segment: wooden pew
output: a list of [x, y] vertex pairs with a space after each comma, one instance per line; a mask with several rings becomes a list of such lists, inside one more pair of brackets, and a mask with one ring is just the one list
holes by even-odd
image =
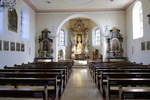
[[[68, 66], [49, 66], [49, 64], [45, 63], [36, 64], [32, 63], [30, 64], [17, 65], [14, 67], [9, 67], [5, 66], [4, 69], [18, 69], [16, 70], [20, 69], [18, 70], [23, 69], [39, 69], [52, 70], [50, 69], [57, 70], [55, 69], [60, 70], [65, 70], [65, 76], [64, 74], [65, 80], [64, 88], [66, 85], [68, 80], [71, 73], [71, 71], [69, 70], [72, 70], [67, 67]], [[55, 61], [54, 65], [56, 63], [57, 64]]]
[[[124, 100], [124, 94], [128, 92], [133, 93], [149, 93], [150, 95], [150, 84], [149, 84], [150, 82], [150, 78], [108, 78], [107, 87], [106, 100], [110, 100], [111, 92], [111, 86], [118, 86], [119, 88], [119, 100]], [[130, 88], [129, 86], [130, 84]], [[136, 88], [136, 92], [135, 90]], [[142, 95], [141, 96], [142, 98]]]
[[[1, 88], [0, 89], [0, 96], [3, 97], [18, 97], [22, 96], [21, 97], [26, 94], [39, 93], [41, 93], [43, 98], [43, 100], [49, 100], [49, 96], [50, 94], [49, 90], [49, 86], [53, 86], [54, 88], [53, 90], [55, 91], [55, 95], [57, 95], [57, 77], [55, 78], [11, 78], [1, 77], [0, 80], [0, 86], [4, 86]], [[18, 86], [18, 87], [21, 86], [29, 86], [32, 88], [15, 88], [17, 87], [12, 88], [8, 87], [3, 87], [9, 85], [14, 86], [14, 84]], [[32, 89], [33, 86], [42, 86], [42, 88], [40, 88]], [[19, 93], [23, 93], [23, 95], [22, 95]], [[33, 95], [32, 97], [34, 97]], [[14, 95], [15, 94], [17, 95]]]
[[[69, 73], [67, 67], [30, 67], [30, 66], [27, 67], [28, 66], [24, 67], [23, 65], [22, 67], [6, 67], [5, 65], [4, 69], [13, 69], [14, 70], [15, 69], [15, 70], [23, 70], [26, 71], [26, 70], [28, 71], [28, 70], [34, 70], [35, 71], [37, 70], [37, 71], [40, 71], [41, 70], [45, 72], [47, 69], [49, 71], [51, 70], [55, 72], [55, 71], [59, 71], [59, 70], [62, 71], [62, 70], [65, 71], [66, 82], [68, 79], [69, 78]], [[45, 70], [45, 71], [44, 70]]]
[[48, 71], [53, 70], [53, 71], [56, 70], [65, 70], [65, 76], [66, 84], [69, 78], [69, 74], [70, 75], [68, 70], [67, 67], [41, 67], [43, 66], [37, 67], [26, 66], [18, 67], [9, 67], [5, 66], [4, 69], [11, 69], [15, 70], [13, 69], [18, 70], [22, 70], [20, 69], [25, 70], [29, 70], [30, 69], [35, 71], [36, 70], [40, 70], [44, 71], [45, 70], [50, 70]]
[[111, 69], [97, 69], [97, 72], [95, 74], [95, 78], [94, 79], [97, 85], [98, 83], [97, 79], [98, 81], [99, 79], [100, 78], [102, 73], [105, 72], [150, 72], [150, 68], [128, 68], [124, 69], [118, 68], [120, 69], [113, 68]]
[[134, 64], [129, 62], [115, 62], [109, 63], [111, 62], [108, 63], [104, 62], [106, 63], [101, 63], [97, 65], [92, 68], [91, 69], [90, 71], [92, 76], [94, 79], [95, 81], [96, 76], [95, 76], [97, 72], [98, 71], [102, 69], [127, 69], [132, 68], [136, 69], [137, 68], [142, 68], [140, 69], [144, 68], [142, 69], [146, 68], [150, 68], [150, 67], [149, 67], [145, 65], [138, 64]]
[[53, 78], [57, 77], [57, 81], [59, 89], [58, 92], [59, 90], [59, 96], [61, 96], [61, 92], [62, 93], [64, 88], [63, 87], [64, 82], [63, 81], [63, 77], [61, 73], [55, 72], [0, 72], [0, 77], [10, 77], [15, 78], [13, 77], [18, 78]]
[[[44, 67], [46, 66], [47, 67], [55, 67], [53, 66], [62, 67], [67, 67], [70, 72], [72, 71], [71, 68], [72, 70], [73, 62], [69, 62], [67, 61], [65, 62], [56, 62], [42, 63], [34, 63], [26, 64], [22, 64], [20, 67], [24, 66], [28, 66], [32, 67], [30, 66], [35, 67], [40, 67], [38, 66], [42, 67], [40, 66]], [[19, 65], [15, 65], [18, 66], [19, 67]]]
[[[106, 85], [108, 81], [107, 78], [113, 77], [120, 78], [150, 78], [150, 66], [139, 64], [132, 63], [128, 62], [105, 62], [107, 63], [99, 62], [95, 62], [97, 63], [90, 64], [90, 68], [89, 66], [90, 72], [94, 80], [98, 86], [99, 89], [100, 87], [100, 91], [105, 94], [104, 91], [105, 93], [104, 88], [104, 84], [106, 87], [105, 83]], [[134, 91], [130, 89], [131, 90], [125, 91], [125, 89], [122, 93], [122, 94], [126, 94], [130, 92], [131, 94], [131, 91]], [[105, 96], [108, 97], [108, 95]], [[130, 85], [132, 85], [131, 83]], [[136, 93], [138, 93], [137, 91]]]
[[62, 75], [63, 85], [63, 91], [67, 83], [67, 71], [64, 69], [13, 69], [13, 67], [10, 69], [0, 69], [0, 72], [51, 72], [49, 73], [53, 72], [51, 73], [56, 72], [57, 72], [61, 74]]
[[[127, 99], [130, 100], [128, 99], [135, 100], [149, 100], [150, 98], [150, 87], [131, 87], [127, 88], [128, 87], [122, 89], [121, 87], [120, 92], [120, 98], [118, 99], [123, 100]], [[126, 96], [129, 95], [135, 95], [131, 97]]]
[[150, 72], [104, 72], [102, 73], [101, 74], [101, 78], [99, 78], [99, 88], [102, 94], [104, 95], [105, 94], [105, 90], [104, 90], [106, 85], [108, 81], [107, 78], [150, 78]]
[[[41, 79], [57, 77], [57, 86], [58, 84], [57, 88], [62, 87], [58, 85], [60, 83], [61, 86], [62, 83], [64, 84], [63, 87], [65, 87], [66, 84], [68, 79], [69, 79], [69, 77], [71, 73], [71, 68], [73, 64], [72, 62], [54, 62], [52, 63], [33, 63], [18, 65], [13, 66], [15, 67], [9, 67], [5, 66], [4, 69], [5, 70], [1, 69], [0, 70], [0, 78], [14, 78], [12, 79], [17, 78], [41, 78]], [[16, 87], [19, 87], [17, 86], [21, 84], [14, 84], [16, 85], [12, 84]], [[57, 91], [60, 91], [60, 90], [57, 89]], [[2, 90], [4, 89], [2, 88], [1, 88]], [[8, 91], [6, 92], [11, 92], [9, 91]], [[60, 92], [58, 93], [61, 94]], [[14, 88], [13, 90], [15, 90]], [[60, 78], [60, 81], [59, 80]]]

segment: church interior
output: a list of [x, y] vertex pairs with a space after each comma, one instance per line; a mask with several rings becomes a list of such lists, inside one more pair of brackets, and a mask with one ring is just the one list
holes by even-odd
[[0, 100], [150, 100], [150, 24], [150, 0], [0, 0]]

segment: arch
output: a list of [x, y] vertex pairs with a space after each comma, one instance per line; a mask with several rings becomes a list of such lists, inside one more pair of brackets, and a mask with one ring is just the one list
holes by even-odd
[[[92, 17], [85, 14], [75, 14], [71, 15], [68, 17], [64, 19], [60, 22], [58, 28], [57, 26], [56, 36], [59, 36], [59, 32], [64, 24], [70, 20], [70, 19], [79, 18], [85, 18], [89, 19], [99, 26], [98, 22]], [[56, 46], [55, 50], [56, 48], [55, 57], [56, 62], [57, 61], [58, 55], [58, 44], [57, 46], [58, 42], [58, 37], [56, 37]]]
[[78, 18], [87, 18], [91, 20], [98, 25], [99, 25], [95, 19], [87, 15], [83, 14], [74, 14], [70, 16], [65, 19], [61, 22], [60, 23], [57, 29], [56, 35], [57, 33], [58, 35], [59, 31], [64, 24], [71, 19]]

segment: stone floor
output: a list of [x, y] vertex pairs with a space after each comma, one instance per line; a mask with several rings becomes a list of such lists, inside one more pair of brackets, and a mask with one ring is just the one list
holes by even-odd
[[71, 76], [66, 89], [61, 99], [62, 100], [103, 100], [97, 88], [92, 80], [92, 79], [88, 71], [88, 70], [87, 66], [85, 69], [85, 67], [83, 68], [73, 69], [73, 72]]
[[[79, 67], [78, 65], [77, 68], [73, 68], [73, 71], [68, 83], [66, 88], [62, 96], [61, 100], [103, 100], [97, 88], [92, 80], [92, 79], [88, 71], [88, 67], [86, 66], [82, 67], [84, 66]], [[18, 99], [14, 98], [0, 98], [0, 100], [43, 100], [41, 99], [30, 99], [28, 98], [29, 99], [16, 98]]]

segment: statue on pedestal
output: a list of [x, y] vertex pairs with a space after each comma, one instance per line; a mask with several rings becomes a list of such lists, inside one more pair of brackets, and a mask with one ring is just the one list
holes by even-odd
[[79, 35], [78, 37], [77, 35], [77, 39], [76, 52], [77, 54], [81, 54], [83, 52], [83, 48], [82, 39], [80, 38], [83, 38]]

